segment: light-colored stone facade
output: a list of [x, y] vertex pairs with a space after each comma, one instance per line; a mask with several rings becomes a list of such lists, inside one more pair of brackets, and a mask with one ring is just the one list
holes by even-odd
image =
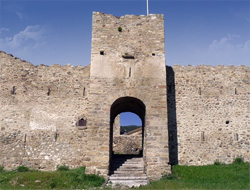
[[213, 164], [215, 160], [226, 163], [231, 163], [237, 157], [242, 157], [246, 161], [250, 161], [250, 147], [249, 143], [250, 131], [250, 68], [247, 66], [214, 66], [216, 67], [200, 65], [202, 66], [179, 66], [167, 67], [168, 103], [168, 122], [169, 133], [172, 139], [170, 142], [170, 157], [172, 162], [187, 165], [198, 165]]
[[[36, 66], [1, 52], [0, 55], [0, 115], [0, 165], [2, 165], [7, 169], [11, 169], [21, 164], [23, 164], [35, 169], [44, 169], [48, 170], [55, 169], [57, 165], [61, 165], [66, 164], [75, 167], [82, 165], [85, 158], [87, 134], [85, 129], [82, 130], [76, 126], [76, 122], [81, 118], [86, 116], [87, 98], [87, 93], [83, 95], [84, 88], [88, 90], [89, 76], [89, 67], [81, 67], [63, 66], [55, 65], [50, 67], [42, 65]], [[13, 94], [13, 86], [16, 90]]]
[[[90, 161], [87, 166], [87, 172], [104, 174], [108, 172], [109, 162], [112, 158], [113, 124], [115, 117], [122, 112], [128, 111], [136, 113], [142, 120], [144, 130], [143, 147], [143, 155], [145, 163], [145, 169], [148, 177], [153, 178], [158, 177], [169, 172], [167, 114], [166, 81], [165, 53], [164, 40], [164, 22], [163, 15], [140, 16], [128, 15], [119, 18], [112, 15], [107, 15], [95, 12], [93, 16], [91, 61], [89, 87], [88, 102], [88, 117], [87, 140], [88, 144]], [[123, 31], [118, 31], [120, 26]]]
[[[220, 66], [179, 66], [165, 67], [164, 26], [163, 15], [136, 16], [128, 15], [119, 18], [94, 11], [93, 19], [91, 65], [86, 67], [33, 65], [0, 51], [0, 164], [7, 169], [12, 169], [20, 165], [26, 165], [34, 169], [53, 170], [59, 165], [65, 164], [73, 168], [86, 165], [88, 173], [94, 173], [107, 176], [113, 153], [113, 137], [117, 132], [118, 124], [113, 125], [115, 119], [122, 112], [130, 111], [138, 115], [142, 120], [142, 143], [146, 174], [151, 179], [159, 178], [163, 175], [170, 172], [170, 164], [200, 165], [211, 164], [216, 160], [228, 163], [237, 157], [243, 157], [245, 161], [250, 161], [249, 149], [250, 103], [250, 68], [246, 66], [230, 67]], [[86, 121], [86, 126], [78, 126], [80, 118]]]

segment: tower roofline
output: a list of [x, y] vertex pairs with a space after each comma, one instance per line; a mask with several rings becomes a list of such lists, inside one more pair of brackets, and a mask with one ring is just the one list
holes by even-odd
[[118, 17], [120, 16], [116, 16], [112, 14], [107, 14], [102, 12], [94, 11], [93, 10], [93, 15], [96, 14], [104, 15], [109, 16], [115, 17], [119, 19], [120, 18], [132, 17], [130, 16], [135, 17], [133, 16], [138, 17], [149, 17], [156, 16], [160, 16], [164, 17], [164, 14], [156, 14], [142, 15], [138, 15], [128, 14]]

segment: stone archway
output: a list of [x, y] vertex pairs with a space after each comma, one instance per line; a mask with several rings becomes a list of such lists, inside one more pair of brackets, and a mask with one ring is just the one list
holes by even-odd
[[[140, 100], [134, 97], [121, 97], [116, 100], [112, 105], [110, 111], [110, 160], [109, 175], [114, 174], [115, 170], [115, 169], [120, 167], [126, 162], [133, 159], [137, 161], [138, 161], [138, 166], [143, 167], [143, 169], [141, 172], [143, 176], [144, 174], [144, 161], [143, 157], [144, 153], [143, 154], [144, 144], [144, 133], [145, 123], [146, 107], [144, 103]], [[113, 151], [113, 126], [116, 116], [123, 112], [130, 112], [134, 113], [139, 116], [142, 122], [142, 139], [141, 137], [142, 143], [142, 151], [137, 155], [130, 154], [120, 155], [115, 155]]]
[[142, 148], [143, 146], [144, 135], [145, 119], [146, 107], [142, 101], [136, 98], [132, 97], [121, 97], [114, 102], [111, 107], [110, 114], [110, 152], [111, 150], [110, 154], [112, 158], [113, 135], [113, 126], [115, 119], [117, 115], [123, 112], [130, 112], [134, 113], [139, 116], [142, 122]]

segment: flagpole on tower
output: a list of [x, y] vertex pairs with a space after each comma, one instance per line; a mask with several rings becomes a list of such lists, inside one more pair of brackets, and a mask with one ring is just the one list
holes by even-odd
[[149, 15], [149, 11], [148, 4], [148, 0], [147, 1], [147, 17]]

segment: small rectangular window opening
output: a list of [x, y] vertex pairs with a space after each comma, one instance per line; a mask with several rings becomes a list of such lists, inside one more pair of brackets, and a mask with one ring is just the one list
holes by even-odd
[[152, 53], [152, 56], [155, 56], [155, 53]]
[[129, 69], [129, 77], [131, 77], [131, 66]]
[[86, 126], [87, 122], [88, 121], [83, 118], [82, 118], [77, 122], [77, 126]]
[[100, 55], [104, 55], [104, 51], [100, 51]]
[[125, 54], [121, 56], [125, 59], [135, 59], [135, 57], [134, 56], [129, 54], [130, 53], [125, 53]]

